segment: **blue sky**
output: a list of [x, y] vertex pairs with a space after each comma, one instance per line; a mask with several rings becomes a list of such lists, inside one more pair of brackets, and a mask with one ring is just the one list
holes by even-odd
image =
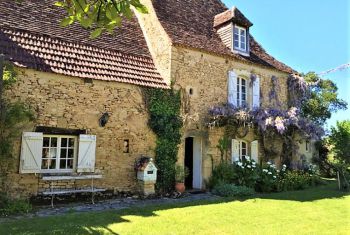
[[[254, 24], [251, 29], [251, 33], [255, 38], [271, 55], [297, 70], [300, 72], [314, 71], [319, 73], [346, 63], [350, 63], [350, 0], [291, 0], [287, 1], [275, 0], [222, 0], [229, 7], [235, 6], [239, 8], [246, 17]], [[345, 70], [326, 75], [325, 78], [329, 78], [337, 84], [339, 89], [339, 96], [350, 104], [350, 69]], [[350, 119], [350, 109], [333, 114], [329, 124], [334, 126], [337, 120], [341, 120]]]

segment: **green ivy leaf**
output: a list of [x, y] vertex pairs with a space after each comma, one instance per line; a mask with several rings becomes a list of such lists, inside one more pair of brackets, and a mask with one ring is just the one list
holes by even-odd
[[63, 2], [59, 1], [57, 2], [55, 2], [54, 5], [59, 7], [63, 7], [67, 5]]
[[74, 16], [70, 16], [68, 17], [63, 19], [60, 24], [62, 26], [60, 27], [65, 27], [72, 24], [73, 22], [74, 24], [75, 18]]
[[95, 29], [92, 33], [91, 31], [90, 38], [93, 39], [94, 39], [100, 36], [103, 31], [103, 28], [99, 28]]

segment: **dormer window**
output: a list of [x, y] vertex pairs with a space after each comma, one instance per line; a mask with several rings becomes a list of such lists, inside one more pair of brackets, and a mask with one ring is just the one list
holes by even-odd
[[250, 48], [249, 43], [250, 39], [249, 28], [253, 25], [235, 6], [231, 9], [219, 14], [214, 17], [214, 27], [218, 35], [221, 39], [224, 44], [233, 52], [245, 56], [250, 56]]
[[236, 50], [240, 50], [246, 52], [247, 48], [247, 36], [246, 38], [247, 33], [245, 32], [247, 32], [245, 28], [239, 26], [235, 26], [234, 29], [234, 47]]

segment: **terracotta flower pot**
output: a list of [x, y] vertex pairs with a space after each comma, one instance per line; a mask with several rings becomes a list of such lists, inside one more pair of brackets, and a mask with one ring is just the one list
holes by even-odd
[[185, 191], [185, 184], [182, 182], [176, 182], [175, 188], [177, 192], [182, 193], [186, 192]]

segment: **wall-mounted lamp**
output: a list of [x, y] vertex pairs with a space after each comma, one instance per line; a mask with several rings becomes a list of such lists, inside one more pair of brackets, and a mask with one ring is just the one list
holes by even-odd
[[100, 127], [104, 127], [107, 123], [109, 119], [109, 115], [106, 111], [101, 117], [99, 120], [99, 123]]

